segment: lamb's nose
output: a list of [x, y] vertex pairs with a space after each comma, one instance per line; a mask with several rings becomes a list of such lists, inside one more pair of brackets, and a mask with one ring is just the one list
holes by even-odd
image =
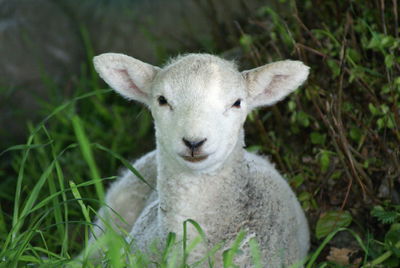
[[207, 138], [204, 139], [199, 141], [190, 141], [184, 138], [182, 138], [183, 143], [192, 151], [193, 151], [199, 148], [200, 147], [206, 142]]

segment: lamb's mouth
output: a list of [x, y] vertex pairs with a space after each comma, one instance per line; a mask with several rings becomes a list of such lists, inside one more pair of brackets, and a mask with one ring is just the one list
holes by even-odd
[[206, 159], [207, 157], [208, 159], [208, 155], [191, 156], [184, 155], [180, 155], [184, 160], [190, 162], [194, 163], [196, 162], [200, 162]]

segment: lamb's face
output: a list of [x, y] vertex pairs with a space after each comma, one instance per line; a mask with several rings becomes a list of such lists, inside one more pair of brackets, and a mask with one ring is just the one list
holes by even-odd
[[266, 105], [271, 105], [283, 98], [302, 84], [308, 76], [308, 67], [298, 61], [281, 61], [265, 65], [248, 71], [238, 72], [233, 63], [212, 55], [202, 54], [191, 54], [177, 59], [162, 69], [122, 54], [108, 53], [95, 57], [94, 66], [104, 80], [113, 88], [125, 97], [143, 102], [150, 108], [155, 121], [158, 148], [166, 153], [168, 158], [190, 169], [199, 171], [214, 169], [224, 162], [241, 141], [241, 131], [247, 112], [256, 107]]
[[230, 65], [216, 62], [181, 60], [158, 73], [153, 83], [150, 106], [155, 122], [157, 143], [170, 159], [174, 159], [180, 164], [194, 170], [210, 170], [218, 167], [227, 159], [234, 148], [241, 142], [240, 137], [242, 126], [247, 114], [247, 98], [245, 81], [242, 75]]

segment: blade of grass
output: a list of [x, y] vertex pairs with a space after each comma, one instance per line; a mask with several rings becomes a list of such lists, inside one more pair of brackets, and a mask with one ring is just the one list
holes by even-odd
[[[29, 196], [21, 213], [20, 218], [21, 219], [30, 213], [31, 210], [33, 206], [36, 201], [40, 191], [50, 174], [52, 172], [55, 165], [55, 161], [66, 151], [72, 148], [76, 147], [76, 144], [72, 144], [68, 146], [57, 156], [58, 157], [54, 160], [53, 160], [43, 173], [42, 175], [35, 186], [32, 190]], [[20, 220], [18, 226], [21, 226], [22, 222]], [[18, 228], [16, 228], [15, 232], [18, 232]]]
[[[7, 151], [14, 150], [24, 149], [24, 151], [19, 169], [16, 187], [13, 212], [12, 223], [13, 228], [15, 227], [18, 221], [19, 217], [19, 210], [21, 191], [22, 187], [22, 183], [24, 176], [24, 172], [26, 161], [28, 157], [30, 149], [42, 146], [43, 145], [32, 145], [33, 139], [34, 137], [44, 124], [57, 114], [63, 110], [70, 105], [80, 100], [99, 94], [104, 94], [113, 90], [109, 89], [106, 89], [104, 90], [97, 90], [77, 97], [59, 106], [51, 113], [42, 120], [33, 131], [28, 138], [27, 143], [24, 145], [13, 146], [7, 149], [0, 154], [1, 155]], [[17, 233], [13, 233], [13, 236], [17, 235]], [[11, 236], [11, 240], [13, 239]]]
[[346, 231], [350, 232], [357, 241], [360, 246], [366, 254], [367, 256], [368, 254], [368, 249], [364, 244], [359, 236], [355, 232], [350, 229], [346, 228], [338, 228], [338, 229], [330, 233], [323, 241], [317, 249], [311, 256], [306, 266], [306, 268], [312, 268], [319, 255], [320, 255], [322, 251], [325, 247], [333, 238], [337, 233], [342, 231]]
[[[19, 205], [17, 211], [14, 211], [13, 218], [13, 224], [11, 229], [3, 246], [2, 255], [10, 243], [16, 242], [16, 238], [18, 235], [21, 227], [24, 222], [26, 217], [31, 211], [34, 204], [37, 200], [40, 191], [47, 179], [49, 175], [53, 169], [55, 163], [55, 159], [46, 169], [42, 174], [37, 183], [32, 190], [20, 214], [19, 215], [18, 209], [19, 211]], [[23, 176], [23, 167], [20, 167], [20, 171], [21, 177], [18, 178], [17, 187], [16, 197], [15, 202], [19, 202], [21, 191], [21, 187]], [[67, 147], [58, 155], [56, 159], [59, 159], [63, 153], [67, 150], [75, 147], [77, 145], [73, 144]], [[26, 160], [28, 149], [24, 155], [23, 161], [21, 165], [25, 163], [24, 159]]]
[[[70, 191], [72, 191], [72, 189], [71, 188], [67, 188], [62, 191], [59, 191], [48, 196], [35, 205], [30, 211], [30, 213], [34, 212], [43, 207], [53, 199], [54, 197], [65, 194]], [[77, 188], [94, 185], [95, 182], [91, 181], [89, 181], [76, 185], [75, 187]], [[99, 200], [98, 199], [88, 198], [84, 198], [81, 200], [85, 200], [95, 202], [99, 202]], [[102, 180], [115, 179], [118, 177], [114, 176], [112, 177], [103, 178]], [[62, 201], [62, 203], [72, 201], [77, 200], [75, 199], [67, 199], [64, 201]], [[110, 209], [117, 215], [118, 215], [111, 207]], [[100, 202], [101, 206], [102, 205], [108, 206], [107, 205]], [[57, 205], [60, 206], [60, 203]]]
[[[68, 249], [68, 240], [69, 242], [68, 236], [69, 232], [68, 223], [69, 216], [68, 218], [68, 208], [66, 192], [64, 185], [64, 178], [62, 170], [59, 162], [56, 156], [56, 150], [53, 143], [52, 145], [51, 143], [51, 149], [52, 157], [57, 161], [55, 162], [56, 174], [57, 177], [62, 199], [62, 203], [64, 204], [63, 211], [64, 209], [64, 220], [65, 224], [63, 228], [63, 237], [62, 241], [61, 255], [64, 256]], [[46, 129], [45, 127], [46, 136], [47, 135], [50, 140], [51, 140], [50, 132], [49, 134]], [[54, 192], [52, 192], [52, 194], [57, 194]]]
[[207, 260], [208, 260], [208, 267], [212, 268], [213, 266], [214, 268], [215, 259], [215, 255], [217, 252], [217, 251], [221, 250], [224, 245], [224, 242], [219, 242], [221, 243], [216, 244], [213, 248], [209, 250], [205, 256], [201, 259], [193, 264], [193, 267], [196, 267], [200, 265]]
[[94, 146], [99, 149], [105, 151], [110, 154], [115, 158], [121, 161], [123, 165], [138, 177], [138, 178], [152, 189], [155, 190], [154, 186], [153, 186], [147, 182], [145, 178], [131, 165], [129, 161], [128, 161], [120, 155], [105, 147], [99, 144], [95, 143]]
[[[73, 181], [69, 181], [69, 184], [73, 195], [77, 201], [81, 209], [82, 213], [84, 216], [86, 222], [90, 223], [91, 221], [89, 214], [89, 211], [85, 204], [84, 204], [80, 193], [76, 185]], [[85, 229], [85, 241], [88, 241], [89, 239], [88, 229], [86, 227]], [[85, 257], [86, 259], [86, 254], [87, 252], [85, 249]], [[87, 244], [86, 242], [85, 244]], [[85, 247], [86, 249], [86, 246]]]
[[110, 261], [110, 267], [120, 268], [125, 266], [125, 262], [120, 260], [123, 260], [122, 255], [123, 255], [123, 251], [122, 251], [125, 247], [125, 245], [126, 241], [118, 234], [111, 228], [109, 228], [105, 235], [106, 237], [107, 249], [106, 254], [108, 258]]
[[89, 211], [85, 204], [84, 204], [82, 200], [83, 200], [81, 195], [76, 184], [72, 181], [69, 181], [69, 184], [73, 195], [77, 201], [80, 207], [85, 219], [87, 222], [91, 222], [90, 216], [89, 215]]
[[224, 268], [233, 267], [235, 267], [234, 262], [233, 264], [234, 256], [238, 253], [241, 243], [244, 239], [246, 232], [242, 230], [243, 231], [240, 231], [232, 245], [231, 248], [223, 252], [223, 262]]
[[76, 137], [79, 143], [82, 154], [87, 164], [88, 164], [92, 179], [96, 182], [95, 184], [96, 192], [100, 200], [104, 200], [104, 187], [100, 179], [100, 173], [95, 161], [93, 155], [89, 140], [85, 132], [83, 124], [81, 120], [77, 114], [72, 117], [72, 122]]
[[252, 256], [254, 268], [262, 268], [261, 254], [258, 242], [254, 239], [250, 239], [249, 243], [251, 256]]
[[92, 46], [89, 33], [86, 27], [82, 24], [79, 28], [82, 40], [83, 40], [84, 46], [86, 53], [87, 61], [89, 65], [89, 70], [90, 80], [91, 84], [94, 89], [98, 89], [99, 87], [99, 82], [98, 76], [95, 70], [92, 62], [94, 55], [93, 46]]
[[[390, 251], [387, 251], [378, 257], [376, 258], [372, 261], [364, 266], [365, 267], [375, 267], [382, 263], [393, 255], [394, 251], [392, 250], [388, 250]], [[394, 247], [398, 249], [400, 249], [400, 241], [396, 243]]]
[[10, 151], [21, 150], [33, 149], [40, 148], [44, 147], [54, 142], [51, 139], [48, 143], [42, 144], [38, 144], [30, 145], [22, 144], [11, 146], [0, 153], [0, 156]]
[[[29, 147], [33, 141], [34, 134], [33, 136], [32, 133], [28, 139], [27, 145], [28, 147], [23, 154], [22, 160], [19, 168], [17, 182], [15, 196], [14, 207], [14, 211], [12, 221], [12, 227], [13, 229], [17, 229], [16, 227], [18, 223], [19, 217], [19, 211], [20, 199], [22, 187], [22, 183], [24, 176], [25, 165], [30, 151]], [[13, 241], [18, 233], [19, 232], [12, 232], [12, 236], [9, 236], [11, 240], [12, 241]], [[9, 240], [6, 240], [6, 245], [8, 241]], [[5, 245], [4, 248], [6, 247]]]
[[100, 90], [96, 90], [79, 96], [72, 99], [57, 107], [47, 116], [39, 123], [31, 135], [35, 135], [41, 128], [41, 127], [53, 117], [68, 107], [76, 102], [93, 96], [97, 96], [99, 94], [103, 94], [108, 93], [112, 91], [111, 89], [102, 89]]
[[[37, 217], [30, 217], [28, 222], [29, 224], [26, 229], [27, 230], [19, 235], [15, 238], [15, 243], [10, 247], [4, 247], [2, 253], [1, 252], [0, 257], [3, 261], [5, 259], [11, 263], [6, 267], [21, 267], [17, 264], [22, 260], [20, 258], [25, 251], [29, 249], [29, 245], [40, 226], [45, 219], [47, 219], [49, 214], [53, 209], [49, 210], [45, 211], [40, 215], [35, 216]], [[29, 214], [28, 214], [23, 217], [25, 220]]]
[[4, 218], [4, 214], [0, 203], [0, 234], [5, 234], [7, 229], [6, 223]]
[[[199, 224], [195, 221], [191, 219], [188, 219], [183, 222], [183, 258], [182, 262], [183, 267], [186, 267], [187, 263], [186, 265], [187, 258], [190, 252], [197, 244], [202, 242], [203, 241], [207, 241], [206, 235]], [[199, 234], [200, 241], [196, 237], [192, 242], [188, 248], [187, 243], [188, 238], [187, 235], [187, 224], [190, 223], [196, 230]]]
[[[62, 222], [62, 213], [60, 208], [59, 203], [58, 195], [56, 195], [52, 200], [54, 211], [53, 215], [56, 223], [58, 222]], [[42, 167], [48, 166], [50, 161], [48, 152], [44, 150], [45, 148], [43, 147], [38, 149], [38, 151], [40, 155], [34, 158], [36, 158], [40, 162]], [[49, 189], [51, 195], [57, 192], [57, 189], [54, 180], [54, 175], [51, 173], [48, 178], [47, 181]], [[57, 231], [59, 235], [65, 235], [65, 230], [63, 225], [57, 225]], [[43, 130], [45, 134], [49, 140], [52, 140], [48, 131], [45, 125], [43, 125]], [[42, 143], [41, 139], [42, 135], [36, 135], [35, 138], [36, 143]], [[58, 161], [56, 155], [53, 154], [53, 160], [55, 161], [55, 165], [57, 165]]]
[[176, 242], [176, 234], [171, 232], [170, 232], [167, 237], [167, 241], [166, 246], [162, 255], [164, 256], [162, 258], [163, 262], [167, 262], [168, 258], [169, 255], [172, 249], [173, 249]]

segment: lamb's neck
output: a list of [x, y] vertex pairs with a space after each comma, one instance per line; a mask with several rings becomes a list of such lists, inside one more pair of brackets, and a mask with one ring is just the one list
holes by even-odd
[[171, 189], [158, 189], [158, 192], [166, 192], [163, 190], [171, 190], [173, 191], [179, 187], [186, 188], [192, 188], [195, 186], [204, 184], [209, 186], [206, 187], [217, 186], [223, 186], [221, 179], [219, 180], [213, 180], [213, 178], [220, 177], [225, 177], [222, 179], [225, 183], [229, 183], [229, 179], [235, 180], [233, 174], [237, 174], [237, 168], [241, 165], [239, 164], [243, 158], [244, 150], [240, 144], [237, 144], [226, 160], [220, 165], [217, 168], [204, 171], [193, 170], [183, 166], [161, 149], [157, 150], [158, 173], [157, 184], [161, 187], [165, 187], [165, 184], [173, 186]]
[[229, 199], [234, 197], [233, 193], [235, 187], [241, 187], [237, 184], [245, 183], [244, 180], [237, 180], [241, 161], [244, 151], [242, 144], [238, 144], [223, 164], [217, 169], [208, 173], [204, 173], [196, 171], [189, 171], [179, 167], [179, 164], [175, 162], [165, 154], [162, 150], [158, 149], [158, 180], [157, 185], [160, 204], [159, 211], [160, 222], [163, 230], [180, 233], [182, 222], [188, 219], [193, 219], [198, 222], [207, 230], [206, 223], [208, 219], [216, 214], [221, 213], [219, 204], [226, 202], [233, 203]]

